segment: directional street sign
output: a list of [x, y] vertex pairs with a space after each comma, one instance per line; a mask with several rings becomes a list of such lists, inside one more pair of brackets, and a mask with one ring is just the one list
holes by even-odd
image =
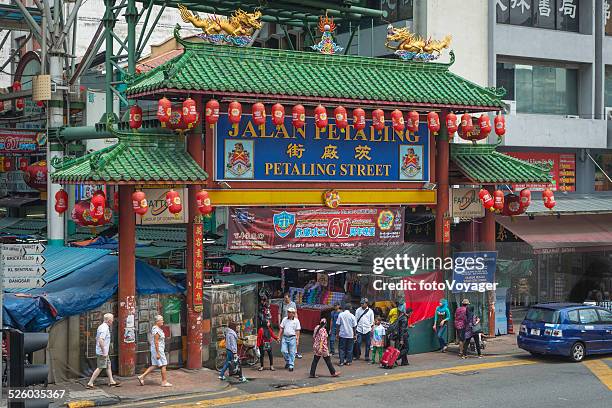
[[2, 254], [2, 262], [5, 267], [10, 266], [36, 266], [44, 264], [45, 261], [45, 257], [41, 255], [30, 255], [18, 256], [8, 255]]
[[46, 269], [42, 266], [38, 266], [34, 265], [35, 266], [4, 266], [4, 277], [14, 278], [19, 277], [39, 277], [46, 273]]
[[17, 289], [24, 288], [40, 288], [44, 286], [47, 282], [41, 277], [23, 277], [15, 278], [5, 277], [3, 280], [3, 284], [4, 288], [12, 288]]
[[29, 244], [3, 244], [1, 250], [2, 254], [7, 255], [15, 256], [34, 255], [43, 253], [46, 248], [45, 244], [35, 243]]

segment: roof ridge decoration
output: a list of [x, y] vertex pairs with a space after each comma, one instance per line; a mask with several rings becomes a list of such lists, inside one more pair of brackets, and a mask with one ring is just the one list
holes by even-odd
[[216, 44], [232, 45], [242, 47], [249, 46], [253, 43], [254, 33], [262, 28], [261, 18], [262, 14], [260, 10], [257, 10], [253, 13], [248, 13], [240, 9], [235, 10], [233, 14], [228, 17], [211, 14], [202, 19], [197, 13], [193, 13], [184, 5], [179, 2], [178, 6], [182, 20], [186, 23], [191, 23], [194, 27], [202, 30], [198, 37], [210, 43]]
[[310, 47], [311, 48], [323, 54], [332, 55], [343, 51], [344, 48], [337, 45], [333, 40], [332, 33], [335, 31], [336, 27], [335, 23], [333, 21], [333, 16], [330, 20], [326, 11], [325, 17], [321, 16], [319, 18], [318, 28], [322, 35], [321, 39], [319, 43]]
[[[448, 48], [452, 39], [451, 34], [447, 35], [441, 40], [435, 40], [430, 37], [426, 39], [411, 32], [407, 27], [397, 28], [390, 24], [387, 27], [387, 35], [385, 45], [388, 48], [395, 51], [394, 54], [406, 61], [425, 62], [435, 60], [439, 58], [443, 49]], [[398, 45], [393, 45], [394, 42]]]

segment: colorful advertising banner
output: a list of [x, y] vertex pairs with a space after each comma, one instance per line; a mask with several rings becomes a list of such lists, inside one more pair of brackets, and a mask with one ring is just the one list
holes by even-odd
[[518, 191], [527, 187], [534, 191], [541, 191], [548, 188], [554, 191], [575, 191], [576, 175], [576, 154], [554, 153], [526, 152], [504, 152], [508, 155], [525, 161], [534, 164], [541, 166], [551, 167], [550, 174], [552, 178], [552, 183], [539, 183], [513, 184], [513, 190]]
[[332, 208], [230, 208], [228, 234], [228, 249], [258, 249], [313, 248], [327, 247], [342, 248], [357, 247], [366, 244], [399, 244], [403, 242], [404, 232], [403, 207], [386, 207], [377, 208], [351, 207], [331, 209]]
[[42, 152], [44, 147], [46, 144], [46, 137], [44, 132], [38, 132], [23, 130], [14, 130], [0, 129], [0, 154], [8, 154], [12, 153], [19, 154], [35, 152]]
[[265, 126], [253, 125], [251, 115], [243, 115], [240, 124], [230, 125], [226, 114], [219, 119], [216, 138], [216, 180], [234, 181], [345, 182], [429, 182], [429, 133], [426, 123], [421, 123], [418, 134], [396, 133], [389, 123], [381, 132], [371, 128], [371, 121], [367, 121], [365, 130], [357, 131], [350, 125], [345, 129], [337, 128], [331, 116], [327, 127], [322, 129], [316, 128], [313, 117], [307, 117], [305, 126], [300, 129], [293, 128], [291, 114], [287, 115], [283, 126], [274, 126], [269, 115]]
[[[495, 277], [497, 251], [481, 251], [479, 252], [456, 252], [453, 257], [453, 280], [456, 288], [458, 284], [484, 284], [489, 283], [493, 285]], [[454, 293], [459, 293], [461, 290], [452, 289]]]

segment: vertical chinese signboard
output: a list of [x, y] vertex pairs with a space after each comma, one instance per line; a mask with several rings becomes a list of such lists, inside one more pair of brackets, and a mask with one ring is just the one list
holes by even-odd
[[550, 167], [550, 175], [552, 179], [552, 183], [539, 183], [513, 184], [513, 190], [517, 191], [527, 187], [534, 191], [541, 191], [547, 188], [557, 191], [566, 191], [571, 192], [576, 190], [576, 158], [575, 154], [557, 153], [523, 152], [506, 152], [505, 154], [542, 167]]
[[202, 285], [203, 283], [203, 223], [196, 221], [193, 227], [193, 265], [192, 284], [193, 308], [195, 312], [202, 312], [203, 308], [203, 289]]

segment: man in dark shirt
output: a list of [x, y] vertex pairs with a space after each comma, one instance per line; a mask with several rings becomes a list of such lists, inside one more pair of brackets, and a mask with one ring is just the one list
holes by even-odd
[[408, 329], [415, 326], [409, 324], [409, 319], [412, 312], [411, 308], [406, 309], [405, 304], [403, 304], [398, 307], [399, 313], [397, 324], [397, 337], [396, 337], [399, 347], [398, 346], [400, 353], [399, 357], [401, 360], [400, 366], [404, 366], [409, 365], [408, 361], [407, 356], [409, 352], [409, 336]]

